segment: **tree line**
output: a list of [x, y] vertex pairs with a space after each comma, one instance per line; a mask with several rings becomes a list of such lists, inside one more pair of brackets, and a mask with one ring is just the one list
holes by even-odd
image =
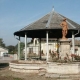
[[[18, 50], [18, 44], [14, 45], [16, 46], [12, 45], [6, 46], [2, 38], [0, 38], [0, 46], [4, 48], [7, 48], [8, 49], [8, 53], [11, 54], [17, 54]], [[22, 53], [23, 50], [25, 45], [24, 42], [21, 42], [20, 45], [20, 49]]]

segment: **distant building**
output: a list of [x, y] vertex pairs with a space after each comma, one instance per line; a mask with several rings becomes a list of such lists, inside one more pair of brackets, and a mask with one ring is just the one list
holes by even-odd
[[[38, 38], [35, 38], [31, 41], [33, 42], [28, 43], [27, 50], [28, 55], [30, 52], [30, 54], [33, 53], [37, 55], [39, 55], [40, 53], [40, 42]], [[48, 41], [49, 46], [48, 44], [49, 52], [55, 51], [53, 52], [57, 52], [57, 48], [58, 48], [57, 44], [58, 44], [56, 39], [52, 38], [49, 38], [49, 43]], [[46, 47], [47, 47], [46, 38], [42, 38], [41, 40], [41, 55], [46, 57], [47, 52]], [[24, 48], [24, 52], [25, 54], [25, 50]]]
[[[75, 54], [80, 56], [80, 40], [75, 40]], [[71, 53], [72, 51], [72, 42], [71, 44]]]
[[8, 53], [8, 49], [4, 48], [0, 46], [0, 56], [6, 56]]
[[[34, 54], [39, 55], [40, 51], [40, 42], [38, 38], [36, 38], [32, 39], [32, 40], [29, 44], [28, 42], [27, 51], [28, 55], [30, 53], [36, 53]], [[49, 47], [49, 52], [55, 51], [54, 52], [60, 51], [59, 50], [59, 44], [57, 40], [58, 39], [50, 38], [49, 37], [48, 49]], [[41, 41], [41, 52], [42, 56], [46, 56], [47, 51], [46, 48], [47, 50], [46, 46], [47, 46], [46, 42], [46, 38], [42, 38]], [[80, 55], [80, 41], [79, 40], [75, 40], [75, 54]], [[71, 48], [70, 52], [71, 51], [70, 53], [72, 53], [72, 43], [70, 44], [71, 46], [70, 50]], [[23, 50], [24, 52], [25, 54], [25, 49]]]

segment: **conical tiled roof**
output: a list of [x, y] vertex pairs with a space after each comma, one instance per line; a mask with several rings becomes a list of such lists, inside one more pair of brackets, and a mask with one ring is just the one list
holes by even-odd
[[[75, 22], [67, 18], [67, 17], [65, 17], [60, 14], [56, 12], [53, 12], [52, 17], [51, 17], [50, 24], [48, 25], [48, 27], [45, 26], [46, 26], [50, 17], [51, 13], [48, 14], [31, 24], [30, 24], [23, 28], [22, 29], [14, 33], [14, 35], [17, 35], [17, 36], [24, 36], [25, 34], [23, 33], [28, 32], [27, 36], [28, 35], [28, 37], [33, 37], [33, 34], [34, 34], [34, 37], [41, 37], [41, 33], [46, 34], [44, 32], [46, 32], [46, 30], [50, 31], [51, 30], [55, 32], [57, 30], [57, 31], [61, 31], [62, 30], [62, 27], [60, 25], [62, 21], [65, 18], [67, 19], [67, 23], [68, 23], [68, 29], [69, 29], [69, 31], [76, 31], [75, 33], [77, 32], [78, 29], [80, 28], [80, 25]], [[71, 34], [71, 32], [69, 32], [69, 34], [68, 33], [69, 37], [71, 37], [71, 35], [69, 35], [69, 34]], [[57, 36], [58, 36], [58, 34], [60, 34], [60, 32], [59, 33], [57, 32]], [[55, 38], [56, 38], [56, 35], [55, 35]], [[33, 33], [31, 34], [31, 32]], [[37, 36], [35, 36], [37, 34]], [[61, 37], [61, 35], [59, 37]], [[38, 33], [38, 32], [40, 32]], [[40, 34], [39, 33], [40, 33]], [[56, 33], [55, 33], [56, 34]], [[39, 34], [39, 35], [38, 35]], [[44, 36], [43, 37], [44, 37]]]
[[[60, 23], [61, 23], [64, 18], [68, 19], [67, 20], [69, 30], [70, 29], [72, 29], [79, 28], [79, 24], [78, 24], [71, 20], [66, 17], [63, 16], [55, 12], [54, 12], [51, 19], [50, 24], [48, 27], [48, 29], [61, 29]], [[50, 14], [48, 14], [46, 15], [40, 19], [33, 23], [21, 29], [21, 31], [24, 30], [29, 30], [42, 29], [46, 29], [46, 25], [50, 16]]]

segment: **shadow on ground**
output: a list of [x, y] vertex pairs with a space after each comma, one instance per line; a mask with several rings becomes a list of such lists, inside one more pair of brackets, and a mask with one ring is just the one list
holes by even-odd
[[9, 63], [0, 63], [0, 68], [4, 68], [9, 66]]

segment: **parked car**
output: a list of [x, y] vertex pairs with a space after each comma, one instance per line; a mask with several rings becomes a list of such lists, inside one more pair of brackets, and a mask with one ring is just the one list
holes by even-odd
[[8, 53], [3, 53], [5, 54], [2, 56], [7, 57], [9, 56]]

